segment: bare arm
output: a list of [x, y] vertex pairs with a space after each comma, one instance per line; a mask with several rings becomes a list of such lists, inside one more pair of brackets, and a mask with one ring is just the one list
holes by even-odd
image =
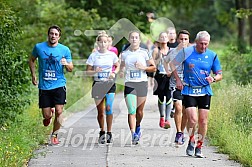
[[29, 66], [32, 78], [32, 81], [33, 85], [37, 85], [38, 83], [36, 77], [36, 73], [35, 72], [36, 68], [35, 67], [36, 63], [35, 60], [36, 62], [36, 57], [35, 57], [31, 55], [29, 59]]
[[152, 53], [152, 57], [154, 61], [155, 65], [157, 65], [158, 64], [160, 60], [160, 56], [158, 54], [158, 48], [154, 48], [153, 52]]
[[100, 71], [102, 71], [102, 69], [98, 67], [95, 69], [94, 70], [93, 66], [89, 65], [87, 65], [86, 69], [86, 73], [88, 76], [92, 76], [96, 73]]
[[72, 62], [67, 62], [67, 60], [63, 57], [61, 60], [61, 64], [65, 66], [65, 67], [68, 72], [72, 72], [73, 68], [74, 67]]
[[173, 60], [169, 62], [170, 67], [172, 72], [172, 74], [176, 80], [176, 88], [180, 90], [184, 89], [183, 88], [183, 84], [177, 72], [176, 67], [174, 64], [174, 60]]

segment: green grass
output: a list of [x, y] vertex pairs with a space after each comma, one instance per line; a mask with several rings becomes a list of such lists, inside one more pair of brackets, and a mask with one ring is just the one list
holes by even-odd
[[[11, 122], [8, 126], [1, 127], [0, 132], [0, 167], [21, 166], [25, 166], [30, 158], [33, 156], [33, 152], [40, 147], [47, 143], [48, 136], [51, 132], [52, 128], [52, 124], [48, 127], [44, 127], [42, 123], [42, 116], [41, 111], [38, 107], [38, 90], [36, 87], [32, 87], [31, 97], [32, 101], [31, 105], [26, 108], [23, 113], [17, 117], [15, 122]], [[84, 78], [74, 76], [72, 73], [67, 74], [66, 73], [68, 80], [67, 85], [67, 104], [64, 109], [64, 117], [68, 117], [71, 113], [81, 111], [93, 102], [90, 92], [92, 84], [91, 78]]]
[[0, 166], [6, 167], [13, 166], [22, 166], [27, 163], [28, 159], [32, 156], [33, 151], [38, 148], [41, 144], [45, 143], [46, 136], [49, 132], [49, 129], [42, 126], [42, 120], [40, 116], [40, 113], [35, 102], [25, 110], [23, 114], [18, 116], [15, 122], [12, 123], [8, 126], [2, 127], [0, 131], [0, 155], [1, 159], [0, 162]]
[[233, 83], [228, 85], [225, 80], [221, 83], [217, 83], [214, 88], [215, 95], [212, 99], [209, 124], [208, 136], [211, 144], [218, 146], [220, 152], [229, 154], [230, 158], [238, 161], [245, 166], [252, 166], [252, 128], [252, 90], [252, 85], [250, 84], [246, 86], [240, 86]]

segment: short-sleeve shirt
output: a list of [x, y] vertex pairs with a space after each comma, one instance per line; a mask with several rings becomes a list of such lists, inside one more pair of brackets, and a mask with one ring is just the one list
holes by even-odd
[[[174, 59], [175, 59], [175, 58], [180, 50], [177, 48], [173, 49], [172, 49], [165, 58], [166, 59], [164, 59], [166, 63], [168, 63]], [[180, 63], [180, 65], [176, 66], [176, 70], [178, 75], [182, 82], [183, 80], [183, 67]], [[176, 80], [173, 74], [172, 74], [170, 78], [170, 88], [175, 87], [176, 87]]]
[[95, 69], [98, 67], [102, 69], [102, 71], [95, 74], [94, 77], [94, 81], [105, 81], [109, 80], [109, 76], [112, 71], [112, 68], [115, 63], [118, 62], [118, 58], [116, 54], [114, 52], [108, 51], [104, 53], [100, 53], [99, 51], [95, 51], [89, 56], [87, 62], [86, 60], [86, 64], [90, 65], [91, 66]]
[[49, 90], [65, 86], [66, 84], [66, 79], [64, 75], [64, 67], [60, 62], [63, 57], [67, 60], [68, 63], [73, 61], [72, 60], [71, 53], [69, 48], [59, 43], [54, 47], [48, 45], [48, 42], [43, 42], [35, 45], [32, 52], [32, 56], [38, 58], [39, 66], [39, 81], [38, 88], [44, 90]]
[[221, 74], [222, 72], [220, 62], [216, 53], [206, 48], [206, 52], [202, 53], [198, 53], [196, 50], [195, 46], [191, 46], [184, 49], [185, 53], [184, 53], [182, 49], [178, 54], [175, 59], [178, 64], [183, 63], [183, 68], [184, 68], [183, 72], [184, 80], [185, 85], [182, 91], [182, 94], [185, 95], [196, 96], [213, 95], [213, 93], [210, 85], [206, 79], [211, 73], [211, 71], [215, 74]]
[[122, 52], [122, 61], [126, 62], [125, 63], [125, 82], [138, 82], [147, 81], [147, 76], [146, 72], [135, 67], [135, 63], [138, 62], [140, 62], [143, 66], [147, 66], [147, 61], [150, 60], [149, 54], [147, 49], [144, 49], [140, 47], [140, 48], [135, 51], [125, 50], [127, 51]]

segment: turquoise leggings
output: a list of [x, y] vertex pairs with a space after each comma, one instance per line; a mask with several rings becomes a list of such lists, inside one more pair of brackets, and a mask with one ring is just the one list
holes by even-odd
[[113, 113], [112, 108], [114, 100], [115, 94], [116, 93], [108, 93], [107, 95], [106, 93], [105, 99], [106, 97], [105, 102], [106, 100], [105, 106], [106, 104], [106, 115], [112, 115]]

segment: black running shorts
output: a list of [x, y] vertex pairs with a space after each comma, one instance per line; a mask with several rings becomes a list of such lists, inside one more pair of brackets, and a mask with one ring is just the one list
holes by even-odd
[[57, 88], [50, 90], [45, 90], [39, 89], [39, 108], [55, 107], [55, 105], [62, 105], [66, 104], [66, 87], [64, 86], [62, 87]]

